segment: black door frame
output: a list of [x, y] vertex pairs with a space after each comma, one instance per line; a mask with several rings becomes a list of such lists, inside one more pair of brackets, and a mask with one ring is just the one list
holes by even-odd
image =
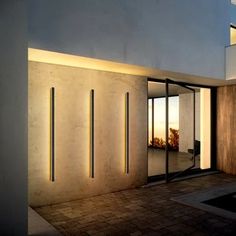
[[[215, 131], [216, 125], [216, 120], [212, 119], [211, 120], [211, 166], [209, 169], [201, 170], [200, 168], [196, 169], [192, 168], [195, 167], [196, 161], [194, 153], [193, 156], [193, 165], [183, 171], [176, 172], [172, 173], [169, 173], [169, 166], [168, 145], [166, 145], [166, 173], [164, 174], [153, 176], [149, 176], [148, 178], [148, 182], [151, 182], [165, 179], [166, 183], [167, 183], [179, 176], [184, 176], [193, 174], [206, 172], [212, 170], [216, 170], [216, 129]], [[207, 88], [211, 90], [211, 117], [215, 117], [216, 113], [216, 86], [212, 86], [200, 84], [188, 83], [180, 81], [175, 81], [171, 79], [168, 78], [164, 79], [148, 78], [148, 82], [154, 82], [161, 83], [165, 84], [166, 88], [166, 97], [165, 95], [166, 101], [166, 141], [169, 134], [169, 125], [167, 121], [169, 114], [168, 104], [169, 92], [169, 84], [174, 84], [185, 88], [190, 90], [194, 92], [194, 114], [195, 114], [195, 90], [187, 86], [203, 88]], [[195, 141], [195, 115], [194, 116], [193, 114], [194, 123], [193, 136], [193, 141]], [[194, 143], [193, 146], [194, 148]]]
[[[166, 162], [166, 181], [167, 183], [186, 172], [194, 168], [196, 163], [195, 147], [194, 143], [195, 143], [195, 100], [195, 90], [187, 86], [172, 80], [168, 79], [165, 80], [166, 90], [166, 95], [165, 99], [166, 107], [166, 117], [165, 121], [166, 127], [165, 126], [166, 132], [166, 146], [165, 150]], [[169, 135], [169, 84], [174, 84], [178, 86], [182, 87], [191, 91], [192, 93], [193, 91], [193, 158], [192, 156], [193, 163], [192, 165], [184, 170], [181, 171], [172, 176], [169, 176], [169, 145], [168, 141]]]

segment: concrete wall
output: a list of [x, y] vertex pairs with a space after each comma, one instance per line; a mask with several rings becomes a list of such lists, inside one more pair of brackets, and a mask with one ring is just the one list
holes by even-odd
[[29, 24], [29, 47], [62, 52], [84, 56], [158, 68], [163, 70], [179, 72], [202, 76], [224, 79], [224, 47], [229, 44], [230, 6], [230, 1], [214, 0], [147, 0], [149, 1], [137, 0], [130, 1], [124, 0], [115, 1], [107, 0], [70, 0], [66, 1], [62, 0], [28, 0]]
[[[179, 151], [182, 152], [187, 152], [189, 148], [190, 149], [193, 149], [193, 95], [192, 93], [188, 93], [186, 94], [180, 94], [179, 97]], [[196, 140], [200, 140], [200, 94], [198, 91], [195, 95], [195, 125], [195, 134]]]
[[[67, 201], [138, 186], [143, 185], [147, 179], [147, 79], [143, 77], [71, 67], [34, 62], [29, 62], [29, 130], [28, 134], [29, 146], [29, 205], [36, 206]], [[50, 114], [49, 109], [50, 87], [56, 87], [56, 179], [54, 183], [49, 181], [49, 118]], [[95, 179], [89, 178], [90, 128], [90, 89], [95, 89]], [[124, 173], [125, 159], [125, 92], [130, 92], [130, 171], [128, 175]]]
[[24, 0], [0, 0], [0, 37], [1, 41], [0, 46], [0, 235], [8, 236], [9, 235], [27, 235], [27, 81], [27, 28], [26, 5]]

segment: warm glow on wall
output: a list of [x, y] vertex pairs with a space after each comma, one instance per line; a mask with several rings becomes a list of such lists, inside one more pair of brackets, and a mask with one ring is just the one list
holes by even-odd
[[104, 60], [92, 58], [85, 57], [74, 55], [43, 50], [31, 48], [29, 48], [28, 51], [28, 60], [30, 61], [41, 62], [52, 64], [68, 66], [84, 68], [89, 69], [105, 71], [121, 73], [133, 75], [148, 76], [155, 76], [153, 75], [161, 72], [158, 69], [148, 68], [141, 66], [133, 65]]
[[201, 155], [200, 162], [200, 168], [202, 169], [206, 169], [211, 167], [211, 90], [209, 89], [201, 88], [200, 91], [200, 136], [201, 144], [200, 151]]
[[236, 44], [236, 27], [232, 26], [230, 28], [230, 43], [231, 45]]
[[141, 76], [157, 78], [175, 78], [176, 80], [189, 82], [194, 83], [198, 83], [202, 78], [207, 83], [215, 84], [215, 80], [209, 78], [176, 72], [171, 71], [161, 70], [157, 68], [149, 67], [141, 65], [130, 64], [117, 62], [100, 59], [91, 58], [82, 56], [75, 55], [44, 50], [32, 48], [28, 48], [28, 60], [31, 61], [59, 65], [75, 67], [90, 69], [102, 71], [121, 73], [124, 74]]
[[[73, 200], [106, 193], [110, 191], [116, 191], [142, 185], [146, 182], [147, 152], [146, 148], [147, 122], [146, 106], [147, 92], [147, 78], [94, 70], [90, 70], [81, 68], [34, 61], [29, 61], [29, 107], [28, 111], [29, 121], [28, 139], [29, 145], [29, 204], [33, 206], [45, 205]], [[130, 132], [130, 147], [129, 151], [130, 159], [130, 174], [125, 174], [125, 98], [127, 91], [130, 95]], [[50, 114], [52, 108], [51, 87], [55, 87], [55, 182], [50, 181], [51, 169], [50, 148], [52, 144], [50, 134], [52, 118]], [[91, 114], [92, 88], [94, 92], [94, 170], [92, 175], [91, 159], [92, 155], [92, 133]]]

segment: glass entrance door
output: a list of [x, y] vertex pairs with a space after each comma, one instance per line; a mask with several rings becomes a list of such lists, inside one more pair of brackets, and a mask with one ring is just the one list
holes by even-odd
[[[178, 82], [166, 79], [165, 83], [166, 87], [165, 106], [166, 117], [165, 126], [165, 138], [166, 142], [165, 149], [165, 168], [166, 182], [170, 181], [181, 175], [191, 169], [196, 168], [196, 157], [200, 152], [200, 141], [196, 139], [196, 132], [199, 132], [196, 129], [196, 104], [195, 89]], [[175, 101], [173, 103], [173, 97], [175, 97]]]
[[166, 179], [166, 183], [181, 175], [187, 175], [209, 170], [212, 168], [212, 158], [215, 157], [211, 154], [212, 140], [214, 137], [214, 131], [212, 131], [212, 107], [211, 103], [214, 89], [203, 85], [196, 85], [179, 82], [168, 79], [166, 80], [149, 79], [148, 90], [148, 115], [149, 119], [148, 124], [148, 182]]

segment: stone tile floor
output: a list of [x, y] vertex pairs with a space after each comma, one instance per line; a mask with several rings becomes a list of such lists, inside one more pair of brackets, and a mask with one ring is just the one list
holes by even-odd
[[176, 203], [169, 198], [217, 186], [221, 186], [228, 183], [236, 182], [236, 176], [232, 176], [224, 174], [215, 174], [166, 184], [158, 185], [147, 188], [139, 188], [112, 193], [100, 196], [53, 205], [36, 208], [35, 210], [62, 233], [64, 235], [131, 235], [135, 236], [142, 235], [189, 235], [193, 236], [198, 235], [217, 235], [221, 236], [226, 235], [236, 235], [236, 222], [198, 209]]

